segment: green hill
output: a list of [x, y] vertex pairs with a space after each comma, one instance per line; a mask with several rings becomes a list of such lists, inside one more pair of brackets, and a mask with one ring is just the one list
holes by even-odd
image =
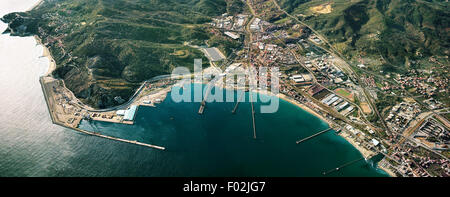
[[[338, 51], [345, 55], [349, 59], [363, 57], [382, 59], [389, 64], [396, 65], [404, 65], [406, 57], [412, 59], [425, 57], [433, 55], [449, 55], [450, 41], [449, 37], [450, 23], [450, 14], [449, 3], [444, 0], [438, 1], [434, 0], [404, 0], [400, 1], [382, 0], [337, 0], [333, 1], [317, 0], [278, 0], [280, 6], [307, 23], [313, 28], [325, 35]], [[310, 8], [325, 4], [330, 2], [332, 9], [331, 13], [318, 13]]]
[[[203, 24], [210, 21], [212, 17], [226, 12], [228, 3], [224, 0], [47, 0], [42, 5], [29, 12], [9, 14], [3, 17], [3, 21], [10, 23], [7, 31], [14, 35], [38, 35], [49, 48], [58, 66], [54, 73], [55, 77], [64, 79], [66, 86], [86, 103], [95, 107], [102, 108], [117, 105], [113, 98], [117, 96], [127, 99], [143, 81], [157, 75], [168, 74], [177, 66], [193, 67], [194, 58], [202, 58], [207, 61], [199, 50], [184, 45], [185, 40], [195, 44], [202, 44], [211, 37]], [[236, 7], [234, 1], [230, 1], [228, 9]], [[178, 51], [183, 51], [182, 56]]]

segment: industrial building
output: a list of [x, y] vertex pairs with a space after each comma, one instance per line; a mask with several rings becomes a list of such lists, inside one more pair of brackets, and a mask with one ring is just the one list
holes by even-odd
[[132, 105], [129, 109], [125, 111], [124, 117], [123, 120], [129, 121], [133, 121], [135, 117], [138, 106], [136, 105]]

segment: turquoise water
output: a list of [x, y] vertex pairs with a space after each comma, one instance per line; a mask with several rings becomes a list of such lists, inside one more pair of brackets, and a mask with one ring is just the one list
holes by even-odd
[[[166, 176], [323, 176], [322, 172], [335, 168], [342, 164], [362, 157], [360, 153], [342, 138], [331, 131], [298, 145], [294, 141], [311, 135], [328, 127], [326, 123], [297, 107], [281, 99], [278, 112], [271, 114], [265, 114], [259, 113], [261, 102], [255, 103], [256, 116], [257, 140], [253, 139], [253, 134], [251, 114], [251, 106], [249, 102], [240, 103], [236, 114], [231, 113], [235, 103], [208, 103], [204, 115], [197, 114], [200, 103], [174, 103], [168, 94], [167, 99], [156, 107], [140, 107], [137, 112], [135, 124], [129, 125], [101, 122], [95, 122], [82, 121], [80, 128], [112, 136], [163, 146], [167, 148], [165, 151], [150, 149], [145, 150], [152, 153], [150, 158], [145, 158], [152, 170], [137, 175]], [[370, 163], [363, 160], [327, 176], [387, 176], [382, 171], [378, 170]], [[231, 90], [221, 90], [227, 92]]]

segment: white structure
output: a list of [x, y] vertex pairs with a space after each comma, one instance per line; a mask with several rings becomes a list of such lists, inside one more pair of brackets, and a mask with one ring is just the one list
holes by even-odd
[[120, 116], [124, 116], [126, 111], [127, 110], [118, 110], [116, 113], [116, 115]]
[[378, 140], [374, 139], [371, 140], [371, 141], [374, 146], [377, 146], [380, 142]]
[[237, 40], [235, 39], [239, 39], [240, 36], [234, 33], [228, 31], [224, 33], [226, 35], [230, 37], [232, 37], [230, 38]]

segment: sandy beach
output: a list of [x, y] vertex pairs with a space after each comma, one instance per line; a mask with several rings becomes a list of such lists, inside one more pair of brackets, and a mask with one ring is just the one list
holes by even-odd
[[360, 145], [358, 145], [354, 137], [351, 137], [351, 135], [344, 131], [340, 132], [339, 135], [345, 139], [357, 149], [360, 151], [363, 156], [367, 159], [375, 155], [377, 155], [372, 151], [368, 150]]
[[297, 106], [320, 119], [325, 122], [329, 125], [332, 125], [332, 123], [327, 119], [318, 113], [307, 106], [294, 100], [287, 96], [283, 94], [278, 94], [277, 97]]
[[386, 167], [380, 162], [377, 167], [382, 170], [388, 174], [389, 174], [389, 176], [393, 177], [397, 177], [397, 176], [390, 168]]
[[43, 75], [45, 76], [49, 76], [56, 68], [56, 64], [53, 57], [52, 56], [48, 48], [43, 44], [41, 40], [38, 36], [34, 36], [35, 40], [36, 38], [37, 43], [43, 47], [43, 52], [42, 56], [48, 58], [49, 60], [49, 67], [47, 73]]
[[[363, 156], [363, 157], [367, 159], [377, 154], [372, 151], [367, 149], [360, 145], [358, 145], [354, 138], [353, 138], [345, 131], [341, 131], [338, 135], [345, 139], [347, 141], [360, 152]], [[281, 99], [282, 99], [291, 103], [301, 108], [311, 114], [319, 118], [325, 122], [329, 125], [333, 125], [333, 123], [329, 120], [318, 113], [307, 106], [298, 102], [283, 94], [278, 94], [277, 96]], [[396, 175], [390, 171], [389, 173], [387, 171], [386, 169], [385, 171], [392, 176], [391, 174]]]

